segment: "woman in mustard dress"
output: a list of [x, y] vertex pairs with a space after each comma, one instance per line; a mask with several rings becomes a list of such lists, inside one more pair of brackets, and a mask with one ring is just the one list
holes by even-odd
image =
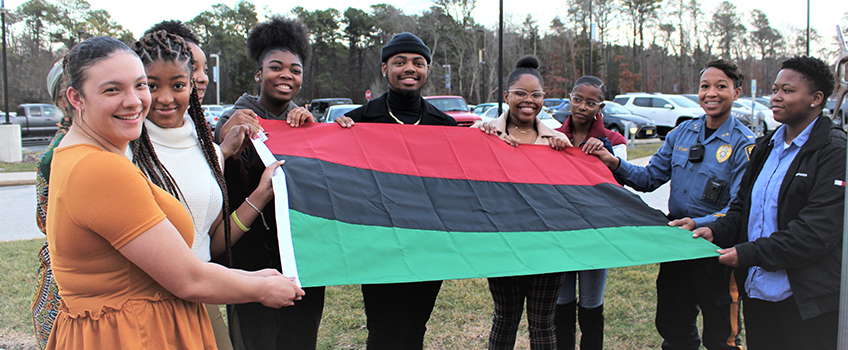
[[194, 234], [190, 215], [174, 197], [152, 183], [125, 157], [128, 143], [139, 136], [151, 102], [144, 67], [137, 55], [122, 42], [106, 37], [94, 37], [75, 46], [65, 58], [64, 67], [68, 81], [67, 98], [80, 114], [74, 115], [73, 125], [54, 152], [51, 174], [51, 193], [48, 206], [48, 236], [54, 274], [63, 300], [47, 349], [216, 349], [215, 342], [207, 313], [201, 303], [223, 304], [228, 303], [258, 302], [271, 307], [290, 306], [304, 294], [292, 281], [275, 270], [247, 272], [200, 261], [189, 250]]

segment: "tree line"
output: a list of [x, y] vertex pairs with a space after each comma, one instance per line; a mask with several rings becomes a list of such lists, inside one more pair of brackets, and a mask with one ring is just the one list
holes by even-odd
[[[565, 0], [567, 16], [554, 18], [550, 23], [540, 23], [530, 14], [519, 22], [506, 15], [503, 34], [504, 72], [498, 70], [497, 27], [481, 25], [472, 15], [477, 0], [432, 0], [432, 6], [420, 13], [408, 14], [400, 8], [387, 4], [374, 4], [366, 11], [355, 8], [309, 11], [299, 6], [283, 16], [298, 17], [305, 23], [311, 36], [312, 58], [306, 65], [302, 88], [296, 102], [305, 103], [314, 98], [347, 97], [358, 103], [365, 103], [365, 91], [370, 90], [375, 97], [385, 91], [386, 85], [380, 73], [380, 49], [395, 34], [406, 31], [417, 34], [432, 50], [430, 81], [425, 87], [424, 95], [451, 94], [464, 96], [470, 103], [497, 101], [498, 74], [507, 75], [516, 60], [527, 53], [540, 57], [547, 96], [564, 98], [580, 75], [595, 75], [606, 81], [610, 100], [616, 94], [636, 91], [674, 93], [697, 93], [697, 77], [702, 65], [711, 58], [730, 58], [737, 62], [748, 77], [758, 81], [758, 95], [768, 94], [780, 61], [793, 55], [804, 53], [807, 45], [805, 28], [774, 28], [763, 10], [741, 13], [731, 2], [723, 1], [713, 13], [703, 13], [700, 0]], [[135, 38], [104, 10], [93, 10], [87, 0], [29, 0], [7, 14], [10, 107], [21, 103], [49, 101], [44, 79], [51, 65], [79, 41], [91, 36], [108, 35], [129, 43]], [[244, 0], [233, 5], [217, 4], [186, 22], [202, 40], [201, 46], [207, 55], [218, 54], [220, 58], [219, 77], [221, 103], [232, 103], [243, 93], [256, 94], [258, 87], [252, 78], [258, 66], [247, 57], [245, 39], [251, 27], [270, 14], [260, 15], [252, 2]], [[835, 36], [825, 37], [812, 30], [810, 46], [823, 48], [811, 54], [827, 60], [836, 56]], [[216, 84], [211, 82], [203, 103], [214, 103]], [[742, 90], [750, 93], [750, 78]], [[450, 72], [450, 90], [444, 83]], [[841, 21], [848, 23], [848, 14], [844, 14]], [[217, 61], [209, 59], [210, 70]]]

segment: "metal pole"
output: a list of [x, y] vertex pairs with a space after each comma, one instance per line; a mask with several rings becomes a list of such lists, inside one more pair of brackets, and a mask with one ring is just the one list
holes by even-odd
[[215, 58], [216, 62], [215, 65], [213, 72], [213, 79], [216, 84], [216, 105], [220, 105], [220, 88], [219, 75], [220, 71], [219, 66], [219, 54], [215, 53], [216, 54], [210, 54], [210, 58], [211, 57]]
[[10, 119], [8, 89], [7, 59], [6, 29], [5, 12], [6, 14], [5, 4], [5, 0], [0, 0], [0, 25], [2, 25], [2, 46], [3, 64], [3, 78], [4, 100], [5, 124], [11, 124]]
[[485, 31], [482, 29], [477, 29], [476, 31], [481, 34], [481, 48], [478, 53], [478, 63], [482, 65], [481, 74], [481, 82], [480, 97], [478, 103], [484, 103], [488, 100], [488, 96], [486, 76], [487, 71], [486, 70], [485, 51], [486, 53], [485, 42], [486, 44], [485, 35]]
[[807, 0], [807, 20], [806, 41], [806, 55], [809, 56], [810, 52], [810, 0]]
[[589, 0], [589, 42], [590, 46], [589, 59], [589, 75], [594, 77], [593, 64], [593, 32], [592, 9], [592, 2], [593, 1]]
[[[848, 350], [848, 330], [844, 329], [848, 326], [848, 225], [846, 225], [845, 218], [848, 217], [848, 205], [845, 205], [843, 215], [842, 259], [840, 289], [838, 329], [837, 349], [842, 350]], [[842, 107], [842, 103], [848, 92], [848, 54], [848, 46], [846, 46], [840, 26], [836, 26], [839, 47], [838, 50], [839, 56], [836, 62], [836, 66], [837, 98], [833, 112], [835, 115]], [[848, 173], [848, 154], [846, 154], [846, 173]], [[845, 198], [848, 199], [848, 186], [845, 186]], [[844, 120], [841, 128], [845, 129]]]
[[503, 114], [502, 103], [503, 105], [503, 0], [499, 0], [499, 16], [498, 39], [498, 106], [498, 114], [499, 116]]
[[441, 66], [444, 68], [447, 68], [447, 73], [445, 77], [445, 83], [446, 87], [448, 90], [448, 95], [451, 95], [452, 93], [451, 85], [450, 81], [451, 71], [451, 64]]

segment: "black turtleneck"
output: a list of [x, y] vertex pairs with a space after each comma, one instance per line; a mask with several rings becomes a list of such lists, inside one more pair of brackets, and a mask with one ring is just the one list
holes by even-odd
[[423, 113], [420, 94], [416, 94], [411, 96], [393, 91], [392, 89], [389, 89], [386, 101], [387, 101], [390, 110], [395, 117], [407, 124], [413, 124], [420, 120]]

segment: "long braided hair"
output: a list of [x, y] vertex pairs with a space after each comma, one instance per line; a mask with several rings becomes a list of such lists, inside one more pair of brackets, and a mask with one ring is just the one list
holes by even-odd
[[[227, 262], [232, 265], [230, 211], [226, 184], [212, 137], [212, 134], [206, 122], [194, 84], [192, 84], [188, 114], [194, 123], [199, 143], [209, 166], [221, 190], [223, 199], [223, 217]], [[194, 59], [187, 43], [184, 39], [176, 35], [162, 30], [145, 34], [140, 40], [132, 44], [132, 48], [142, 61], [145, 66], [154, 62], [185, 62], [186, 69], [189, 73]], [[140, 138], [131, 143], [134, 163], [149, 176], [152, 182], [166, 190], [177, 198], [181, 198], [178, 186], [158, 158], [144, 126]]]

